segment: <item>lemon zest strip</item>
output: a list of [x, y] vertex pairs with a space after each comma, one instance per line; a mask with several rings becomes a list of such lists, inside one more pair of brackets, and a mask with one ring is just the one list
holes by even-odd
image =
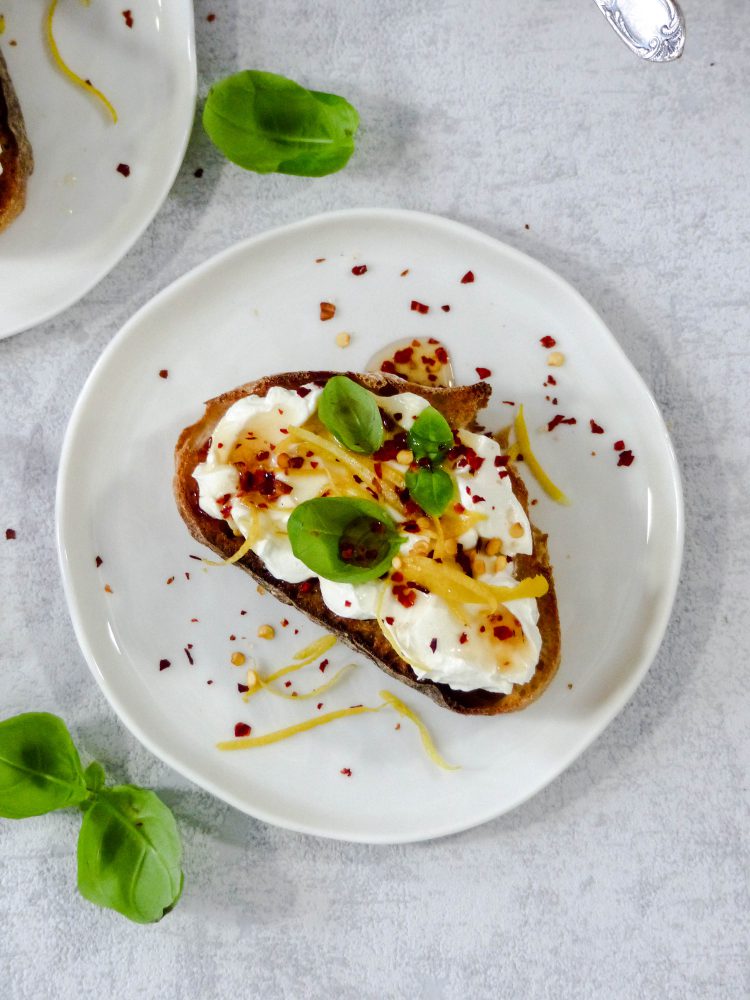
[[48, 45], [54, 61], [58, 68], [67, 78], [100, 101], [111, 117], [114, 124], [118, 122], [118, 116], [115, 108], [105, 95], [92, 84], [75, 73], [64, 60], [59, 50], [53, 31], [53, 21], [58, 2], [58, 0], [51, 0], [47, 12], [45, 20], [45, 29]]
[[298, 734], [329, 723], [341, 718], [367, 713], [374, 713], [380, 711], [384, 706], [379, 706], [375, 708], [360, 705], [331, 712], [302, 722], [297, 724], [256, 737], [244, 737], [217, 743], [217, 749], [227, 751], [246, 749], [272, 744]]
[[419, 732], [423, 746], [429, 758], [439, 767], [446, 770], [459, 770], [461, 766], [449, 764], [441, 755], [437, 749], [427, 726], [417, 714], [395, 695], [386, 690], [381, 690], [379, 694], [386, 704], [391, 707], [400, 715], [408, 719], [415, 724]]
[[555, 501], [563, 505], [570, 505], [570, 499], [557, 487], [544, 470], [532, 449], [523, 411], [522, 403], [514, 421], [514, 425], [517, 444], [515, 457], [520, 453], [523, 457], [530, 470], [544, 491]]

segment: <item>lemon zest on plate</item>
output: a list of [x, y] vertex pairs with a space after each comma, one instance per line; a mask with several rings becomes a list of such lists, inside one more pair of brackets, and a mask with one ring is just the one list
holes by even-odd
[[569, 505], [571, 500], [557, 487], [544, 470], [532, 449], [523, 411], [522, 403], [514, 421], [515, 432], [517, 443], [514, 457], [517, 458], [518, 454], [522, 454], [525, 462], [541, 487], [555, 501], [563, 505]]
[[408, 719], [415, 724], [419, 732], [423, 746], [428, 756], [436, 765], [445, 770], [459, 770], [461, 766], [449, 764], [442, 756], [437, 749], [427, 726], [417, 714], [395, 695], [386, 690], [381, 690], [379, 694], [385, 704], [392, 708], [400, 715]]
[[70, 68], [61, 54], [54, 35], [53, 24], [54, 16], [59, 0], [51, 0], [45, 18], [45, 33], [49, 48], [54, 61], [59, 70], [74, 84], [95, 97], [106, 109], [115, 124], [119, 121], [116, 109], [105, 95], [89, 81], [81, 77]]
[[302, 722], [297, 724], [256, 737], [243, 737], [232, 740], [219, 742], [217, 748], [223, 751], [229, 751], [247, 749], [272, 744], [298, 734], [329, 723], [341, 718], [367, 713], [374, 713], [379, 711], [385, 706], [381, 705], [375, 708], [360, 705], [338, 710]]

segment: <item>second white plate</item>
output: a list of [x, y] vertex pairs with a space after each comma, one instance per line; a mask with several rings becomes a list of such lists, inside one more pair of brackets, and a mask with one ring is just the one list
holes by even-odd
[[[120, 119], [114, 125], [100, 104], [56, 70], [45, 43], [43, 29], [46, 3], [26, 0], [4, 0], [5, 27], [0, 43], [19, 97], [35, 159], [24, 211], [0, 236], [0, 339], [45, 321], [76, 302], [115, 266], [145, 229], [166, 197], [183, 159], [195, 112], [196, 74], [192, 2], [181, 0], [165, 5], [159, 0], [127, 0], [133, 26], [129, 28], [120, 6], [104, 3], [60, 4], [54, 20], [57, 42], [69, 65], [100, 88], [115, 106]], [[127, 177], [116, 168], [122, 163], [131, 171]]]
[[[627, 701], [648, 668], [664, 633], [677, 583], [682, 549], [682, 504], [678, 472], [665, 428], [651, 395], [601, 320], [577, 293], [542, 265], [489, 237], [447, 220], [408, 212], [359, 210], [322, 216], [246, 241], [207, 262], [156, 297], [112, 341], [87, 382], [70, 423], [61, 461], [58, 500], [58, 538], [65, 586], [77, 635], [92, 671], [120, 717], [153, 752], [199, 784], [254, 816], [292, 829], [354, 841], [387, 842], [427, 839], [473, 826], [512, 808], [543, 787], [582, 752]], [[494, 392], [486, 426], [506, 425], [521, 401], [542, 462], [572, 497], [572, 507], [557, 507], [530, 482], [536, 523], [549, 532], [561, 612], [564, 654], [558, 676], [539, 702], [512, 717], [460, 718], [388, 679], [365, 660], [343, 685], [322, 696], [325, 711], [357, 703], [378, 704], [378, 691], [388, 686], [421, 713], [444, 755], [463, 769], [441, 772], [424, 755], [413, 727], [388, 713], [349, 718], [270, 747], [225, 755], [214, 747], [244, 721], [259, 734], [317, 714], [315, 703], [283, 701], [261, 693], [245, 705], [237, 689], [244, 672], [230, 664], [232, 651], [242, 651], [267, 670], [283, 665], [320, 631], [267, 595], [235, 567], [205, 568], [176, 511], [171, 493], [172, 451], [180, 430], [199, 416], [202, 401], [261, 374], [294, 369], [360, 369], [375, 349], [399, 336], [437, 336], [452, 351], [459, 381], [476, 381], [478, 368], [490, 368]], [[548, 368], [547, 335], [566, 358], [562, 368]], [[260, 623], [274, 625], [278, 638], [266, 643], [255, 637]], [[297, 683], [302, 691], [322, 679], [314, 664]], [[617, 465], [620, 438], [635, 457], [631, 466]], [[320, 322], [320, 301], [336, 303], [335, 320]], [[547, 432], [546, 425], [556, 412], [577, 420]], [[351, 653], [335, 648], [330, 669], [351, 660]], [[335, 335], [350, 332], [349, 348], [336, 347]], [[427, 315], [411, 309], [412, 299], [429, 306]], [[355, 264], [367, 264], [366, 274], [353, 275]], [[469, 269], [476, 280], [460, 282]], [[605, 431], [592, 433], [591, 419]]]

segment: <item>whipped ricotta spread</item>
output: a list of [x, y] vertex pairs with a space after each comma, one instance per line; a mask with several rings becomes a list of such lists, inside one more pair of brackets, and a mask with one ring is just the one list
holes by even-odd
[[[295, 389], [272, 387], [264, 397], [251, 395], [239, 399], [226, 412], [213, 431], [203, 462], [194, 471], [202, 511], [226, 522], [235, 534], [254, 539], [250, 547], [277, 579], [297, 584], [316, 575], [294, 555], [285, 525], [298, 504], [334, 490], [322, 458], [289, 429], [314, 426], [322, 387], [311, 384]], [[536, 599], [526, 597], [506, 601], [490, 616], [484, 604], [464, 604], [460, 621], [442, 597], [426, 588], [411, 588], [405, 601], [403, 586], [393, 585], [394, 574], [385, 579], [355, 584], [319, 578], [322, 599], [332, 612], [343, 619], [378, 620], [387, 639], [418, 676], [464, 691], [480, 689], [507, 694], [533, 677], [541, 650]], [[529, 520], [513, 490], [506, 457], [494, 438], [460, 429], [444, 466], [456, 483], [456, 499], [451, 513], [471, 523], [456, 538], [460, 551], [493, 552], [473, 564], [473, 578], [499, 588], [517, 585], [506, 557], [532, 553], [533, 543]], [[407, 392], [374, 399], [394, 431], [406, 431], [429, 404], [422, 396]], [[436, 536], [428, 533], [425, 520], [383, 501], [403, 535], [400, 557], [434, 548]], [[380, 462], [403, 477], [408, 469], [395, 452]], [[252, 475], [252, 502], [248, 495], [247, 476]]]

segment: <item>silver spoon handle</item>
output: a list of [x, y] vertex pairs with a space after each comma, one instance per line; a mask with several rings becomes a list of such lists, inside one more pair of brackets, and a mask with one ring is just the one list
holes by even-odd
[[685, 37], [685, 26], [681, 11], [673, 0], [594, 0], [614, 30], [631, 50], [644, 59], [655, 62], [667, 62], [678, 58], [682, 53]]

